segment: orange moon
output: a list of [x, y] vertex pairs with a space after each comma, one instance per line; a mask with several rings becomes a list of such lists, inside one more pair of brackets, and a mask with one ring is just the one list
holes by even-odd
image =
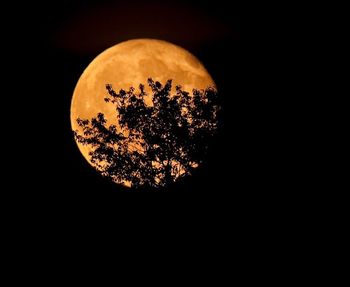
[[[73, 94], [70, 114], [72, 130], [82, 131], [76, 122], [77, 118], [86, 119], [90, 119], [95, 116], [100, 112], [104, 113], [108, 124], [116, 123], [117, 119], [116, 111], [114, 106], [105, 102], [104, 99], [107, 95], [106, 84], [111, 84], [115, 91], [122, 89], [127, 90], [131, 87], [138, 89], [140, 83], [144, 84], [148, 88], [147, 79], [150, 78], [163, 84], [169, 79], [173, 80], [173, 90], [176, 85], [181, 85], [184, 90], [190, 92], [194, 89], [204, 89], [210, 86], [216, 87], [214, 81], [201, 62], [194, 56], [186, 50], [180, 47], [165, 41], [150, 39], [136, 39], [120, 43], [104, 51], [93, 60], [83, 72], [77, 83]], [[89, 156], [90, 147], [77, 142], [78, 148], [87, 161], [91, 164]]]

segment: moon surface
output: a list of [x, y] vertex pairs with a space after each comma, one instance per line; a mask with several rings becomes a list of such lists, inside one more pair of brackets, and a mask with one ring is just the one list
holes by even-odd
[[[198, 59], [186, 50], [180, 47], [165, 41], [150, 39], [136, 39], [120, 43], [104, 51], [93, 60], [83, 72], [76, 85], [73, 95], [71, 105], [71, 124], [72, 130], [77, 130], [81, 133], [81, 129], [76, 122], [77, 118], [86, 119], [90, 119], [95, 116], [100, 112], [104, 113], [107, 120], [108, 125], [116, 123], [117, 119], [116, 111], [114, 105], [110, 103], [106, 103], [104, 99], [107, 95], [106, 84], [111, 84], [115, 92], [121, 89], [128, 90], [133, 86], [137, 92], [140, 83], [144, 84], [148, 93], [150, 90], [147, 84], [147, 79], [150, 78], [163, 84], [169, 79], [172, 79], [172, 91], [174, 91], [176, 85], [181, 85], [183, 90], [191, 93], [193, 89], [204, 89], [210, 86], [216, 87], [214, 82], [210, 75]], [[77, 142], [80, 151], [87, 161], [92, 165], [89, 156], [90, 147]]]

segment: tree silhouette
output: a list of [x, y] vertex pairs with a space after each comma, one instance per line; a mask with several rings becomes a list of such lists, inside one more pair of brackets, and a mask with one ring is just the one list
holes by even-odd
[[164, 187], [183, 177], [192, 173], [194, 168], [201, 164], [205, 157], [210, 139], [216, 132], [218, 125], [217, 114], [219, 110], [217, 90], [209, 86], [206, 90], [193, 89], [192, 96], [177, 85], [173, 95], [171, 95], [172, 81], [168, 80], [164, 86], [158, 82], [148, 79], [148, 84], [151, 89], [150, 101], [148, 105], [145, 100], [149, 96], [146, 92], [144, 85], [140, 84], [138, 93], [132, 86], [129, 91], [121, 90], [117, 94], [110, 85], [105, 85], [109, 95], [104, 99], [109, 104], [116, 105], [117, 123], [108, 126], [104, 114], [100, 113], [90, 120], [77, 118], [77, 122], [81, 129], [81, 133], [74, 131], [76, 141], [84, 145], [90, 145], [92, 150], [89, 154], [92, 163], [102, 174], [117, 183], [129, 183], [134, 187]]

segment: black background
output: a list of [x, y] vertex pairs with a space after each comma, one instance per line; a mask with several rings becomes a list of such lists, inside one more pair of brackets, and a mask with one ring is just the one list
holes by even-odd
[[[259, 185], [263, 177], [259, 174], [260, 166], [256, 156], [260, 152], [256, 141], [256, 127], [251, 123], [257, 119], [252, 110], [255, 104], [245, 91], [245, 75], [249, 67], [242, 44], [242, 37], [240, 29], [240, 6], [234, 3], [207, 0], [198, 2], [180, 1], [55, 1], [48, 3], [27, 3], [10, 8], [15, 24], [5, 32], [9, 39], [7, 48], [15, 55], [10, 63], [11, 99], [20, 106], [19, 111], [12, 117], [19, 122], [11, 130], [19, 140], [11, 141], [11, 146], [17, 148], [16, 160], [10, 160], [17, 174], [11, 182], [19, 194], [25, 194], [24, 198], [52, 207], [72, 208], [83, 207], [104, 209], [108, 205], [112, 208], [116, 204], [122, 207], [125, 198], [132, 198], [132, 202], [140, 206], [145, 201], [152, 206], [158, 205], [160, 198], [168, 203], [164, 206], [191, 206], [202, 205], [210, 208], [237, 204], [243, 198], [249, 198]], [[103, 50], [119, 42], [134, 38], [156, 38], [171, 42], [187, 49], [201, 60], [216, 82], [222, 98], [223, 115], [222, 127], [204, 167], [186, 183], [175, 186], [170, 192], [137, 194], [105, 180], [87, 163], [80, 153], [73, 138], [70, 123], [70, 103], [75, 85], [86, 66]]]
[[[299, 161], [292, 165], [291, 157], [297, 155], [297, 147], [303, 147], [304, 139], [294, 139], [283, 120], [283, 115], [294, 98], [294, 92], [281, 81], [285, 74], [272, 78], [272, 68], [276, 74], [283, 70], [271, 66], [271, 55], [276, 53], [280, 67], [289, 66], [278, 34], [273, 36], [275, 43], [265, 37], [264, 22], [268, 15], [262, 11], [257, 19], [247, 24], [249, 14], [245, 16], [244, 26], [255, 26], [252, 30], [262, 32], [259, 38], [251, 33], [242, 33], [241, 24], [242, 18], [239, 5], [226, 0], [180, 1], [74, 1], [62, 0], [43, 3], [34, 1], [1, 3], [1, 13], [2, 83], [1, 161], [2, 165], [1, 204], [4, 226], [10, 229], [3, 234], [10, 242], [4, 245], [16, 264], [23, 262], [24, 269], [44, 270], [33, 265], [41, 249], [44, 254], [42, 261], [48, 269], [52, 269], [51, 261], [61, 258], [64, 266], [71, 265], [75, 273], [78, 267], [76, 256], [91, 263], [91, 249], [97, 248], [99, 253], [111, 254], [115, 249], [119, 254], [110, 260], [114, 262], [124, 250], [129, 260], [122, 263], [135, 275], [134, 268], [137, 257], [129, 254], [147, 251], [141, 266], [147, 267], [158, 251], [162, 256], [158, 260], [166, 269], [170, 266], [163, 263], [176, 258], [193, 274], [196, 266], [200, 270], [196, 280], [215, 274], [215, 282], [225, 274], [233, 274], [232, 262], [249, 272], [250, 277], [262, 279], [251, 271], [250, 263], [260, 268], [266, 266], [276, 275], [276, 268], [266, 263], [270, 260], [277, 262], [282, 270], [286, 268], [282, 261], [295, 257], [298, 265], [308, 252], [299, 252], [314, 246], [319, 239], [305, 243], [307, 231], [312, 229], [319, 220], [319, 213], [313, 213], [309, 220], [302, 212], [315, 205], [314, 200], [310, 204], [298, 178], [308, 178], [310, 166]], [[103, 50], [123, 40], [144, 37], [163, 39], [186, 48], [201, 60], [216, 81], [223, 100], [223, 125], [206, 167], [186, 184], [170, 192], [137, 193], [127, 191], [101, 178], [79, 153], [70, 128], [70, 103], [75, 85], [85, 67]], [[131, 243], [131, 247], [116, 242], [121, 239]], [[218, 277], [214, 271], [215, 266], [221, 269]], [[271, 257], [273, 249], [277, 251], [278, 257]], [[292, 122], [298, 117], [293, 109]], [[111, 241], [113, 246], [101, 251]], [[278, 11], [279, 17], [284, 17], [284, 11]], [[16, 251], [24, 258], [14, 256]], [[58, 261], [60, 273], [64, 271]], [[61, 273], [51, 278], [61, 278]], [[287, 128], [288, 135], [282, 135]], [[312, 188], [312, 182], [306, 188]]]

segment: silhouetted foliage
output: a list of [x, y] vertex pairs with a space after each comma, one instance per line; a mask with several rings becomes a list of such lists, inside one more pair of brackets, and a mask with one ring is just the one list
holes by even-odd
[[163, 187], [172, 183], [176, 180], [192, 173], [194, 168], [201, 164], [205, 156], [210, 138], [214, 135], [217, 129], [218, 96], [216, 89], [209, 87], [204, 90], [193, 90], [192, 95], [177, 86], [173, 95], [171, 95], [172, 80], [168, 80], [164, 86], [158, 82], [148, 79], [148, 84], [152, 90], [151, 100], [152, 104], [146, 104], [145, 98], [150, 96], [146, 93], [144, 85], [140, 84], [138, 93], [131, 87], [129, 91], [121, 90], [117, 94], [110, 85], [105, 85], [109, 95], [104, 99], [109, 104], [115, 104], [118, 122], [108, 126], [104, 115], [100, 113], [90, 120], [77, 118], [77, 122], [83, 132], [74, 131], [75, 139], [83, 145], [90, 145], [93, 150], [90, 154], [93, 165], [105, 176], [118, 183], [130, 182], [133, 187], [147, 186], [152, 187]]

